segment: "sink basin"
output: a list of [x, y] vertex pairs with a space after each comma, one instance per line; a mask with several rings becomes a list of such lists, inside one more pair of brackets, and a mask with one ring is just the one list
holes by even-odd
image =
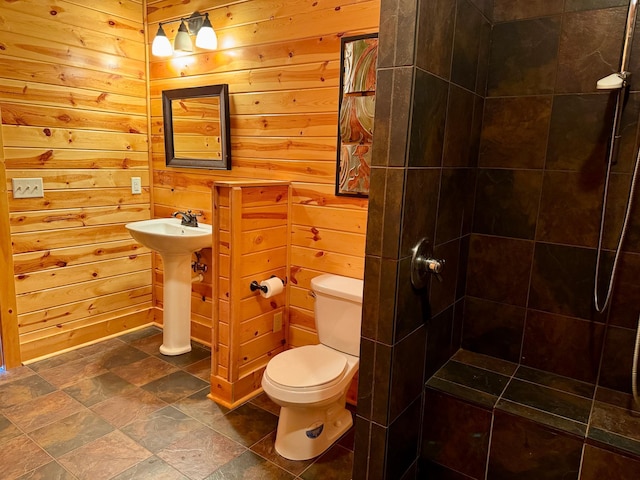
[[211, 225], [201, 223], [198, 227], [181, 226], [181, 219], [175, 218], [158, 218], [130, 223], [125, 225], [133, 238], [143, 245], [158, 252], [162, 255], [171, 255], [188, 254], [207, 247], [211, 247], [212, 243], [212, 229]]
[[163, 259], [163, 297], [162, 308], [163, 342], [159, 349], [163, 355], [180, 355], [191, 350], [190, 332], [191, 326], [191, 296], [192, 274], [191, 262], [193, 252], [212, 246], [212, 225], [201, 224], [197, 227], [181, 226], [181, 219], [170, 217], [135, 222], [124, 225], [133, 238], [143, 245], [158, 252]]

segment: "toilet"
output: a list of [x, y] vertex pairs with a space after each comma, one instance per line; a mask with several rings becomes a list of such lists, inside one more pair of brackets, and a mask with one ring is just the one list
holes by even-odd
[[315, 320], [320, 344], [301, 347], [284, 351], [269, 361], [262, 379], [262, 387], [271, 400], [281, 407], [275, 443], [276, 452], [289, 460], [304, 460], [313, 458], [324, 452], [351, 427], [353, 422], [351, 414], [345, 407], [347, 391], [359, 365], [363, 281], [335, 275], [321, 275], [312, 279], [311, 288], [315, 297]]

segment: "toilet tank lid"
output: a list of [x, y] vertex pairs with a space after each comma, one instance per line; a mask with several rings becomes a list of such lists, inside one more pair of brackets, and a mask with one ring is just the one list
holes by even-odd
[[315, 277], [311, 281], [311, 287], [314, 292], [320, 293], [346, 299], [358, 303], [362, 303], [363, 293], [363, 280], [331, 274], [325, 274]]

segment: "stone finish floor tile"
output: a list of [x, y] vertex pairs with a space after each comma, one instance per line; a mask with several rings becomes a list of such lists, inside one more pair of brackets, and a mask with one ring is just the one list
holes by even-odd
[[75, 480], [75, 477], [63, 467], [55, 461], [49, 463], [27, 473], [19, 477], [17, 480]]
[[88, 410], [83, 410], [59, 421], [41, 428], [30, 433], [30, 437], [52, 456], [57, 458], [85, 444], [95, 440], [113, 431], [113, 427], [107, 422], [94, 413]]
[[5, 479], [14, 479], [51, 461], [51, 457], [25, 435], [21, 435], [2, 444], [0, 451], [0, 478]]
[[150, 452], [118, 430], [113, 432], [60, 457], [59, 462], [68, 470], [80, 480], [107, 480], [151, 456]]
[[[326, 456], [301, 462], [292, 462], [281, 457], [273, 450], [279, 409], [264, 393], [231, 411], [208, 399], [211, 367], [210, 348], [195, 343], [191, 354], [168, 358], [157, 353], [163, 334], [157, 327], [147, 327], [128, 334], [11, 370], [0, 374], [0, 480], [85, 480], [144, 480], [261, 479], [340, 478], [341, 462], [347, 463], [353, 454]], [[334, 448], [339, 447], [338, 453], [348, 452], [352, 441], [344, 438]]]
[[146, 384], [142, 388], [147, 391], [154, 394], [159, 398], [169, 403], [174, 402], [204, 388], [208, 384], [202, 380], [181, 370], [180, 370]]
[[154, 395], [139, 388], [136, 388], [120, 395], [117, 395], [106, 400], [91, 407], [91, 409], [117, 428], [121, 428], [130, 423], [144, 418], [148, 415], [167, 406], [166, 402], [162, 401]]
[[131, 364], [114, 368], [112, 371], [120, 377], [137, 386], [141, 386], [174, 372], [178, 370], [178, 368], [155, 357], [148, 357], [144, 359]]
[[280, 468], [274, 464], [257, 455], [249, 450], [223, 466], [210, 475], [206, 480], [226, 480], [230, 479], [245, 480], [260, 480], [264, 479], [277, 480], [285, 480], [294, 479], [294, 475]]
[[58, 391], [35, 399], [26, 403], [15, 406], [5, 410], [4, 413], [15, 425], [27, 433], [62, 419], [83, 409], [82, 405], [62, 391]]
[[181, 439], [158, 452], [157, 456], [191, 478], [204, 478], [220, 467], [244, 452], [246, 448], [207, 427], [203, 426], [201, 428], [193, 431]]
[[86, 406], [91, 406], [119, 394], [123, 394], [136, 388], [135, 386], [111, 372], [108, 372], [101, 375], [80, 381], [64, 389], [65, 392]]
[[188, 480], [190, 479], [156, 456], [152, 456], [127, 470], [113, 478], [112, 480]]
[[34, 399], [52, 392], [56, 390], [54, 386], [47, 382], [38, 375], [33, 375], [7, 383], [2, 386], [2, 394], [0, 397], [0, 409], [5, 409], [13, 406], [22, 404]]
[[353, 452], [338, 445], [334, 445], [326, 452], [306, 470], [302, 473], [301, 478], [305, 480], [350, 480], [352, 476]]

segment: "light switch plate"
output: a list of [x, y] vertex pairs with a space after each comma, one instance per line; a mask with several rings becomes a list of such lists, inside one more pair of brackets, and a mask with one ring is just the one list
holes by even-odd
[[141, 194], [142, 192], [141, 181], [141, 177], [131, 177], [131, 193], [134, 194]]
[[39, 198], [44, 197], [43, 184], [42, 178], [12, 178], [13, 198], [19, 199], [22, 198]]

